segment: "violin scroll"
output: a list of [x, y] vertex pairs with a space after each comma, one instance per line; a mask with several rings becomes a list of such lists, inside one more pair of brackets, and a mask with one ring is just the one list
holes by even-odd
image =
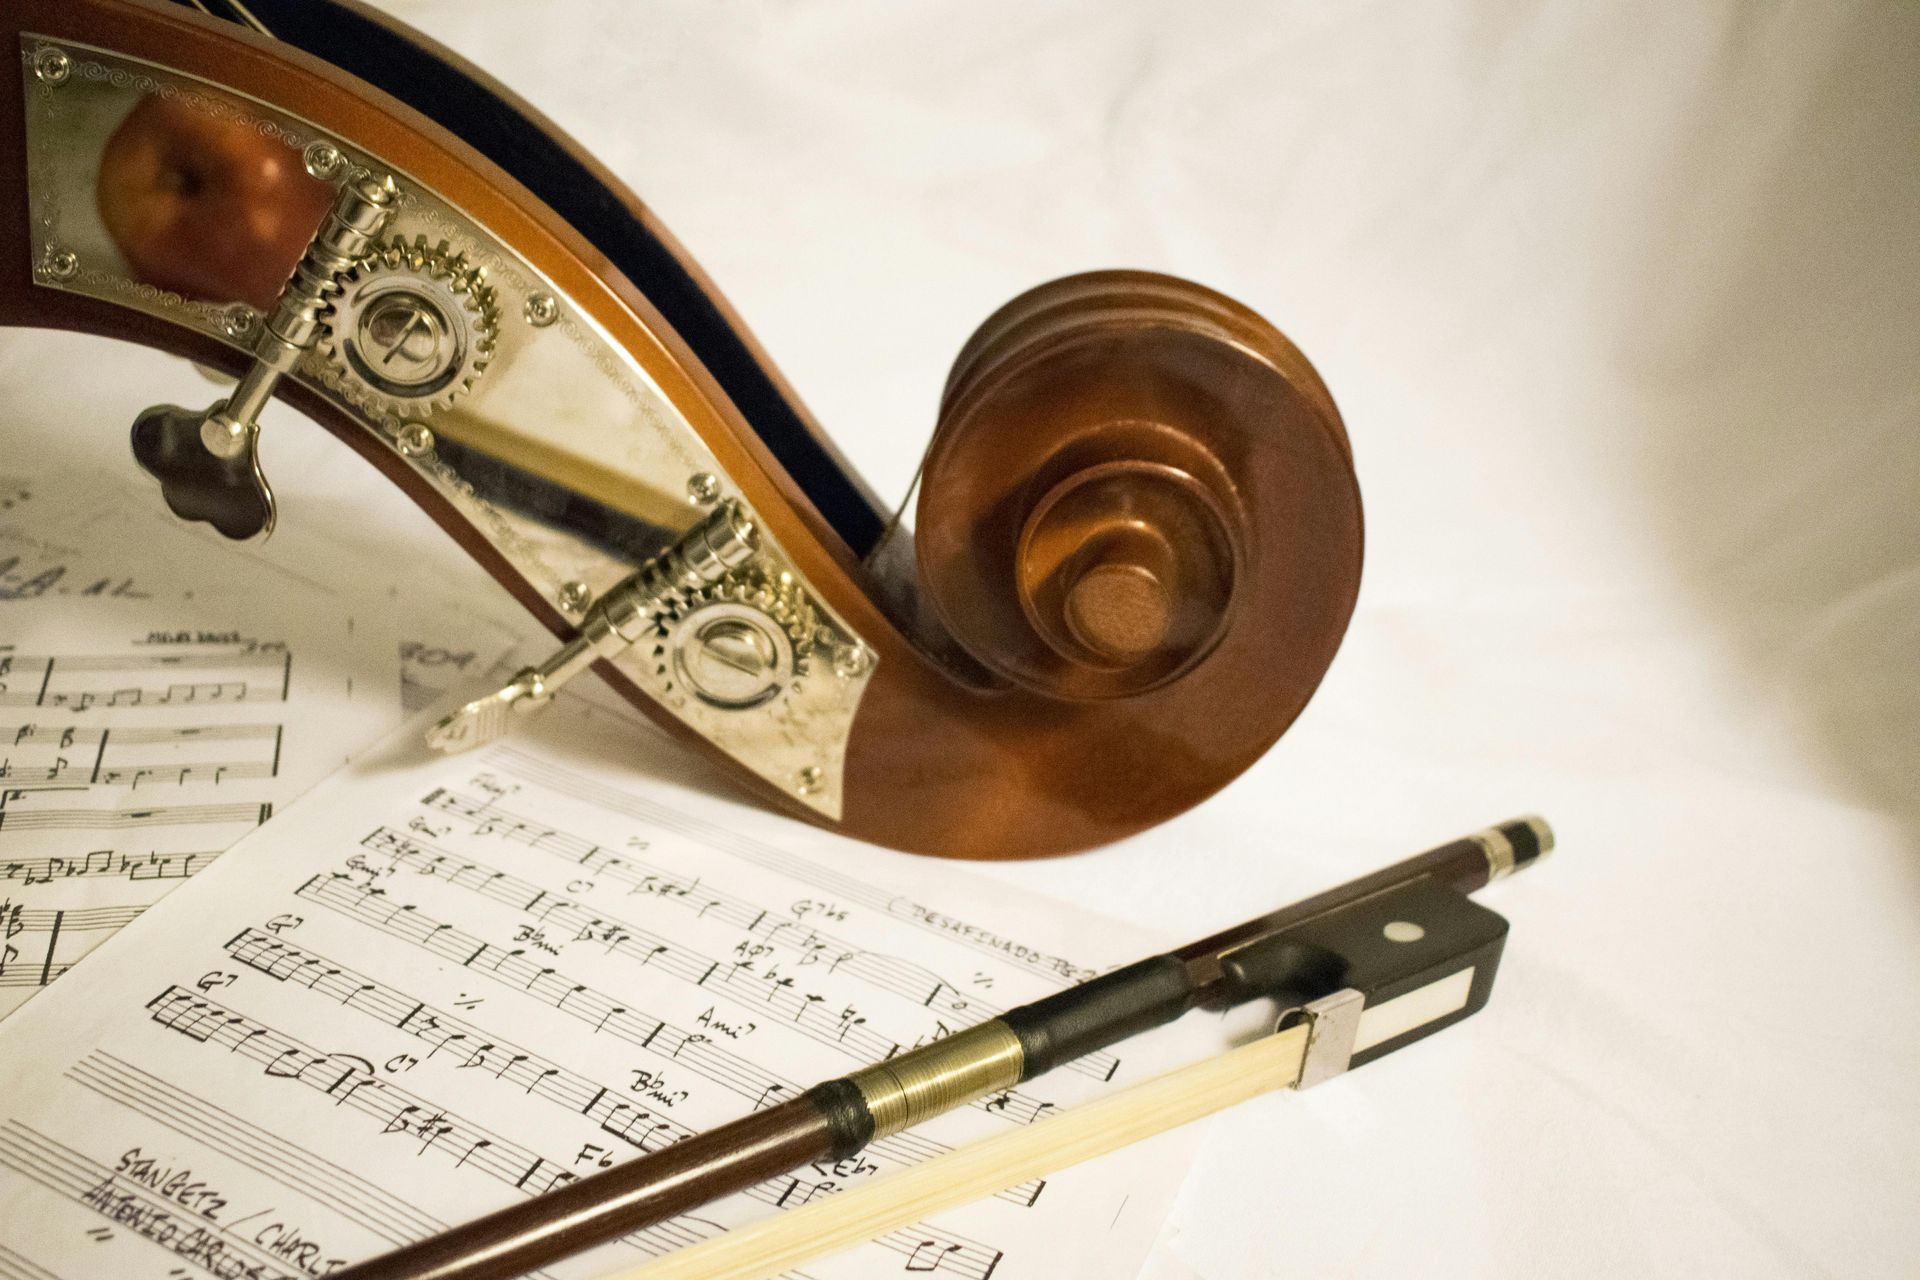
[[[1036, 694], [1067, 701], [1125, 698], [1163, 687], [1209, 659], [1233, 627], [1271, 624], [1249, 605], [1253, 581], [1298, 553], [1287, 545], [1318, 536], [1314, 523], [1262, 477], [1276, 468], [1319, 465], [1315, 487], [1351, 490], [1344, 432], [1318, 377], [1278, 331], [1244, 306], [1194, 283], [1143, 271], [1105, 271], [1054, 281], [1016, 298], [982, 325], [955, 362], [924, 469], [916, 532], [919, 568], [928, 594], [956, 641], [993, 673]], [[1352, 601], [1335, 596], [1295, 596], [1288, 608], [1339, 625]], [[1327, 555], [1358, 548], [1357, 507], [1346, 548], [1320, 547]], [[1339, 442], [1336, 451], [1302, 450], [1301, 439]]]

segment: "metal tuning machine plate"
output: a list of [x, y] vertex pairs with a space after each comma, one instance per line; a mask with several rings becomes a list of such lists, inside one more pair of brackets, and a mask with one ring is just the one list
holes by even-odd
[[[194, 346], [196, 355], [212, 341], [243, 362], [234, 392], [203, 411], [160, 405], [140, 413], [132, 430], [135, 459], [159, 480], [169, 508], [234, 538], [265, 537], [276, 523], [275, 501], [260, 464], [258, 413], [271, 395], [287, 396], [360, 446], [571, 643], [523, 681], [477, 701], [432, 735], [443, 750], [497, 735], [591, 662], [603, 659], [620, 689], [785, 799], [822, 820], [841, 816], [845, 745], [876, 655], [802, 574], [780, 536], [769, 533], [682, 405], [660, 385], [666, 372], [612, 336], [586, 306], [605, 292], [585, 283], [563, 288], [478, 212], [455, 203], [410, 169], [431, 159], [378, 156], [304, 117], [180, 67], [72, 39], [23, 34], [27, 199], [40, 240], [32, 252], [34, 290], [138, 314], [151, 341]], [[128, 173], [157, 162], [190, 166], [170, 181], [199, 191], [242, 181], [219, 167], [236, 150], [277, 175], [264, 190], [183, 215], [171, 243], [143, 244], [118, 223]], [[299, 227], [299, 243], [250, 241], [242, 212], [256, 205]], [[765, 651], [753, 690], [740, 664]], [[118, 5], [81, 6], [73, 13], [119, 17]], [[513, 226], [511, 211], [495, 207], [484, 216]]]

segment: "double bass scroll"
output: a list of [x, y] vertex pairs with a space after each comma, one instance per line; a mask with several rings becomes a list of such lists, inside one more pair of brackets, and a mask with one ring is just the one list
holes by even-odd
[[[1334, 656], [1357, 596], [1362, 520], [1350, 446], [1330, 395], [1303, 355], [1254, 311], [1211, 289], [1152, 272], [1102, 271], [1041, 285], [989, 318], [953, 365], [909, 528], [840, 455], [717, 292], [632, 194], [540, 116], [476, 70], [374, 11], [336, 0], [253, 0], [249, 26], [161, 0], [18, 0], [0, 23], [18, 53], [19, 94], [0, 94], [0, 169], [14, 175], [0, 227], [0, 323], [74, 328], [166, 349], [241, 377], [225, 403], [146, 412], [135, 450], [176, 499], [242, 536], [270, 526], [271, 439], [260, 449], [252, 411], [268, 393], [291, 401], [399, 485], [561, 642], [530, 695], [481, 697], [476, 727], [498, 732], [586, 667], [764, 801], [866, 840], [916, 852], [974, 858], [1041, 857], [1106, 843], [1179, 814], [1249, 767], [1299, 715]], [[725, 512], [739, 553], [700, 561], [701, 532]]]

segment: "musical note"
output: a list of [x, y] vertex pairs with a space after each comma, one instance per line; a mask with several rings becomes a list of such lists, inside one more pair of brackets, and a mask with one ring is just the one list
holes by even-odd
[[839, 1189], [837, 1182], [804, 1180], [794, 1176], [788, 1176], [774, 1181], [784, 1184], [784, 1188], [779, 1191], [775, 1203], [776, 1208], [796, 1208], [804, 1206], [818, 1196], [831, 1195]]
[[939, 1270], [943, 1264], [964, 1248], [961, 1244], [929, 1239], [924, 1239], [916, 1242], [904, 1269], [910, 1273], [928, 1273]]

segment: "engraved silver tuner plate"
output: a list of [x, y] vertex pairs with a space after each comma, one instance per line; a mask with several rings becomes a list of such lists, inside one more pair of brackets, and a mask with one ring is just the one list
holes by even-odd
[[[679, 409], [577, 303], [486, 227], [386, 160], [279, 109], [169, 68], [96, 48], [28, 35], [19, 49], [27, 122], [27, 177], [35, 284], [115, 303], [224, 342], [254, 362], [228, 398], [206, 410], [153, 409], [150, 448], [171, 503], [221, 510], [227, 531], [242, 536], [271, 527], [273, 504], [256, 464], [254, 416], [280, 378], [292, 378], [347, 411], [475, 527], [532, 589], [580, 620], [577, 639], [503, 689], [464, 707], [441, 737], [485, 737], [546, 698], [575, 671], [602, 659], [680, 720], [752, 771], [829, 818], [839, 817], [846, 740], [874, 666], [874, 652], [808, 585]], [[140, 279], [99, 214], [101, 160], [109, 138], [137, 105], [152, 97], [286, 146], [292, 162], [337, 191], [333, 216], [273, 308], [264, 313], [230, 298], [184, 296]], [[695, 543], [717, 553], [695, 569]]]

